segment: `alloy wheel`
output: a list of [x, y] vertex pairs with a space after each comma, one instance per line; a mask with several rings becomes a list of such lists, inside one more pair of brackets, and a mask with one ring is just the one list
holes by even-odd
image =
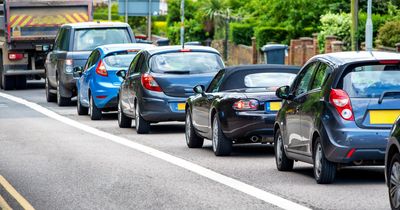
[[118, 105], [118, 121], [120, 125], [122, 121], [122, 112], [121, 107], [121, 103], [119, 100]]
[[140, 121], [139, 118], [140, 114], [139, 107], [138, 103], [136, 103], [135, 110], [135, 127], [138, 128], [139, 126]]
[[212, 143], [214, 153], [216, 150], [217, 152], [217, 146], [219, 142], [219, 138], [218, 135], [219, 129], [218, 125], [217, 118], [215, 118], [213, 124], [213, 128]]
[[189, 146], [189, 140], [191, 136], [190, 137], [191, 133], [190, 135], [191, 128], [191, 125], [189, 113], [187, 113], [186, 116], [185, 131], [186, 138], [186, 142]]
[[283, 151], [282, 138], [280, 134], [279, 135], [277, 139], [277, 143], [276, 148], [277, 146], [276, 152], [277, 154], [278, 164], [281, 164], [282, 162], [282, 153]]
[[315, 165], [314, 169], [315, 171], [315, 175], [318, 177], [320, 177], [322, 169], [322, 149], [321, 144], [318, 143], [316, 149], [315, 159], [314, 162], [315, 160]]
[[397, 209], [400, 207], [400, 164], [397, 160], [396, 162], [394, 162], [391, 168], [390, 177], [389, 194], [392, 205]]
[[89, 103], [88, 112], [89, 116], [92, 116], [92, 113], [93, 109], [92, 111], [93, 100], [91, 96], [89, 98]]

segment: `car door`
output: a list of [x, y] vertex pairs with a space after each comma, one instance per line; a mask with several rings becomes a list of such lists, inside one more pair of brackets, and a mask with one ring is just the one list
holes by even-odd
[[300, 129], [302, 141], [301, 147], [297, 148], [303, 153], [310, 156], [312, 155], [312, 139], [314, 132], [317, 128], [315, 128], [316, 122], [321, 116], [323, 105], [324, 96], [322, 92], [321, 88], [328, 78], [332, 71], [332, 69], [327, 63], [321, 62], [319, 63], [318, 68], [315, 72], [309, 89], [306, 94], [303, 95], [304, 103], [300, 104], [300, 108], [299, 110], [301, 121], [300, 125], [301, 125]]
[[309, 89], [310, 83], [313, 75], [318, 65], [318, 62], [312, 62], [303, 68], [300, 73], [291, 89], [291, 91], [294, 96], [293, 100], [287, 100], [286, 119], [286, 133], [284, 141], [288, 151], [298, 153], [303, 153], [304, 149], [306, 146], [303, 140], [301, 129], [301, 119], [300, 108], [302, 104], [306, 103], [306, 94]]
[[125, 111], [123, 112], [129, 115], [129, 116], [133, 116], [134, 111], [132, 106], [130, 103], [130, 99], [131, 99], [130, 95], [132, 91], [129, 89], [133, 88], [131, 87], [133, 75], [137, 74], [137, 67], [139, 58], [138, 54], [133, 60], [127, 72], [126, 78], [124, 80], [121, 85], [121, 93], [120, 93], [122, 109]]
[[135, 111], [135, 100], [140, 101], [142, 100], [142, 93], [143, 89], [141, 86], [141, 75], [145, 73], [147, 69], [145, 63], [146, 61], [144, 53], [140, 53], [139, 57], [138, 55], [138, 60], [136, 64], [133, 72], [130, 76], [129, 85], [129, 89], [128, 93], [129, 97], [129, 103], [131, 107], [132, 110]]
[[96, 73], [96, 68], [101, 55], [99, 51], [95, 49], [89, 57], [89, 60], [91, 60], [87, 62], [87, 66], [86, 66], [81, 78], [81, 84], [80, 82], [82, 93], [82, 97], [83, 95], [82, 101], [89, 101], [89, 95], [90, 83], [93, 78], [95, 73]]
[[48, 59], [46, 63], [46, 70], [47, 78], [49, 79], [49, 83], [50, 83], [52, 87], [56, 87], [56, 82], [57, 80], [56, 75], [58, 60], [61, 53], [61, 47], [63, 39], [67, 34], [66, 35], [67, 32], [65, 28], [61, 28], [57, 36], [56, 40], [54, 44], [53, 49], [48, 55]]

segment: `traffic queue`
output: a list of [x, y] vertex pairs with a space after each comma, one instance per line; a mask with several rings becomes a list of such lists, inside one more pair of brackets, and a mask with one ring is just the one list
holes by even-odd
[[[67, 25], [75, 34], [74, 38], [75, 48], [92, 51], [84, 57], [71, 46], [70, 58], [55, 55], [58, 49], [62, 48], [64, 35], [57, 36], [54, 50], [47, 57], [46, 74], [50, 76], [46, 81], [47, 101], [57, 101], [60, 106], [67, 105], [71, 97], [77, 96], [77, 115], [89, 115], [92, 120], [101, 120], [103, 112], [118, 111], [118, 124], [120, 128], [131, 128], [134, 119], [137, 134], [146, 134], [151, 132], [151, 124], [169, 121], [185, 121], [185, 135], [186, 143], [189, 148], [202, 148], [205, 139], [212, 140], [212, 150], [216, 156], [226, 156], [231, 154], [233, 145], [253, 143], [274, 145], [276, 165], [279, 171], [291, 171], [297, 161], [305, 162], [313, 165], [316, 183], [324, 184], [333, 183], [337, 171], [342, 167], [366, 165], [386, 165], [385, 171], [391, 205], [393, 209], [400, 209], [400, 122], [395, 120], [400, 116], [400, 54], [385, 52], [344, 52], [319, 55], [312, 58], [302, 67], [269, 64], [226, 67], [218, 51], [210, 47], [186, 45], [160, 47], [150, 44], [136, 44], [131, 29], [122, 30], [126, 25], [99, 23], [80, 23], [79, 26], [72, 24]], [[59, 59], [58, 65], [51, 69], [52, 59]], [[64, 81], [75, 84], [70, 87], [60, 83]], [[77, 58], [86, 60], [77, 62], [73, 59]], [[66, 33], [63, 26], [59, 33]]]

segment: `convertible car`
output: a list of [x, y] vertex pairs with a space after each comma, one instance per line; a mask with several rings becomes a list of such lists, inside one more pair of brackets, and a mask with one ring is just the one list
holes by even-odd
[[185, 128], [186, 141], [189, 148], [199, 148], [203, 146], [204, 138], [212, 140], [213, 150], [216, 156], [230, 155], [232, 148], [232, 144], [245, 143], [273, 143], [273, 127], [276, 115], [281, 106], [281, 100], [275, 96], [276, 89], [283, 85], [290, 85], [299, 70], [299, 67], [279, 65], [249, 65], [226, 68], [219, 71], [207, 88], [201, 85], [194, 86], [195, 95], [187, 99], [186, 106], [186, 130]]

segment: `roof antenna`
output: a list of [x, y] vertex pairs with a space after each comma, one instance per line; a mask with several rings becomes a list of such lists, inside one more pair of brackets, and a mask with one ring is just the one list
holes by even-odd
[[184, 0], [181, 0], [181, 21], [180, 36], [180, 40], [182, 47], [183, 50], [184, 48], [184, 35], [185, 31], [184, 18], [185, 20], [184, 16], [185, 12], [184, 6], [185, 8], [185, 4]]

